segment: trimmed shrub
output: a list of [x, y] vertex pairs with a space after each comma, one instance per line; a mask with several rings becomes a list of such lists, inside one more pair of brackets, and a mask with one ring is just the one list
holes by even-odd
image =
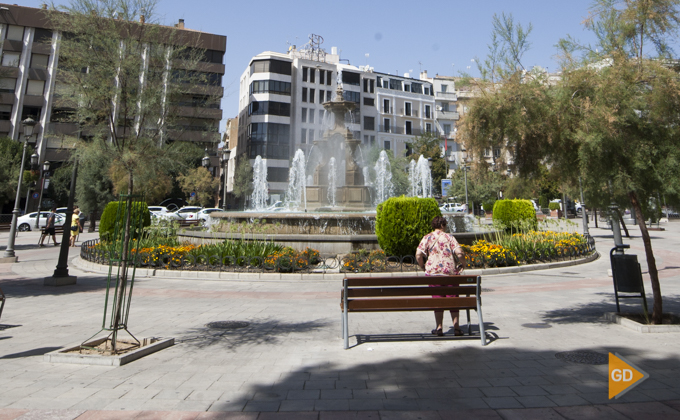
[[488, 201], [490, 202], [486, 202], [483, 204], [483, 208], [485, 212], [489, 212], [493, 211], [494, 206], [495, 202], [493, 201]]
[[560, 203], [556, 202], [550, 202], [548, 206], [548, 207], [551, 211], [554, 210], [560, 210], [561, 208], [561, 207]]
[[433, 218], [442, 214], [434, 198], [422, 198], [401, 196], [389, 199], [377, 206], [376, 224], [375, 229], [379, 244], [386, 254], [392, 256], [398, 256], [415, 255], [417, 247], [425, 234], [432, 232], [431, 223]]
[[502, 223], [508, 230], [518, 230], [524, 224], [526, 228], [532, 229], [536, 229], [537, 225], [537, 220], [535, 210], [531, 201], [518, 199], [508, 200], [496, 200], [493, 209], [493, 220]]
[[[100, 240], [113, 240], [115, 226], [119, 203], [118, 201], [114, 201], [108, 203], [103, 212], [100, 220], [99, 231]], [[132, 206], [131, 223], [138, 217], [140, 210], [143, 214], [143, 227], [147, 227], [151, 225], [150, 212], [146, 203], [144, 202], [133, 202]], [[123, 203], [123, 209], [121, 209], [121, 218], [125, 212], [126, 203]], [[137, 238], [141, 232], [133, 232], [133, 238]], [[122, 237], [123, 226], [122, 222], [119, 235]]]
[[549, 200], [548, 200], [547, 196], [543, 195], [539, 197], [538, 205], [540, 209], [548, 208], [549, 204]]

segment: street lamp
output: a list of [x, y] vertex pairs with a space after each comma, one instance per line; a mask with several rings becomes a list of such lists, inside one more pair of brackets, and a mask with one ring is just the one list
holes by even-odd
[[[431, 171], [433, 163], [433, 158], [427, 158], [428, 169], [430, 173], [430, 179], [432, 179], [431, 175]], [[428, 197], [432, 197], [433, 196], [432, 191], [432, 182], [430, 182], [430, 190], [428, 196]], [[425, 193], [424, 191], [423, 193]]]
[[204, 156], [202, 159], [202, 166], [207, 169], [210, 165], [210, 160], [207, 147], [206, 146]]
[[584, 199], [584, 195], [582, 187], [581, 177], [579, 177], [579, 183], [581, 203], [582, 215], [583, 228], [583, 232], [584, 236], [585, 236], [589, 235], [588, 218]]
[[223, 197], [222, 206], [223, 210], [226, 210], [227, 183], [228, 169], [228, 163], [230, 156], [231, 152], [226, 145], [223, 147], [222, 154], [223, 180]]
[[30, 138], [33, 134], [36, 121], [29, 117], [23, 121], [24, 137], [24, 142], [20, 169], [15, 202], [9, 235], [8, 243], [2, 259], [0, 261], [5, 262], [16, 262], [17, 258], [14, 251], [16, 228], [19, 211], [20, 190], [23, 179], [24, 164], [27, 145]]
[[465, 196], [466, 210], [469, 214], [468, 192], [467, 175], [468, 170], [470, 169], [468, 165], [470, 159], [469, 158], [467, 152], [463, 152], [463, 162], [462, 169], [464, 173], [465, 187]]
[[46, 188], [46, 179], [47, 173], [50, 168], [50, 161], [44, 161], [41, 170], [41, 174], [40, 191], [38, 205], [38, 215], [36, 218], [36, 226], [35, 224], [36, 229], [39, 228], [39, 223], [41, 208], [42, 201], [44, 189]]

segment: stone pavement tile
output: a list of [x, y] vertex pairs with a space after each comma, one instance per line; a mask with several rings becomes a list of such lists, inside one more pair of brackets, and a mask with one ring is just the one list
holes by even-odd
[[469, 409], [489, 408], [489, 405], [485, 402], [483, 398], [422, 398], [418, 400], [421, 411], [422, 410], [436, 410]]
[[610, 400], [609, 403], [616, 404], [621, 404], [637, 402], [652, 402], [657, 399], [643, 393], [636, 389], [633, 389], [617, 400]]
[[551, 382], [544, 376], [530, 376], [528, 377], [518, 377], [517, 380], [523, 385], [545, 385], [553, 383]]
[[[393, 419], [393, 417], [384, 417], [386, 412], [368, 411], [346, 411], [342, 412], [336, 411], [321, 411], [319, 414], [319, 420], [364, 420]], [[396, 417], [396, 419], [402, 419], [400, 418], [410, 419], [415, 417]], [[422, 417], [423, 420], [430, 420], [429, 417]], [[431, 420], [441, 420], [438, 416], [437, 418], [432, 418]]]
[[635, 389], [640, 393], [645, 395], [657, 401], [661, 401], [672, 400], [680, 398], [680, 394], [677, 390], [665, 389], [652, 389], [648, 390], [644, 389]]
[[387, 389], [389, 390], [385, 390], [385, 395], [387, 399], [413, 398], [418, 398], [418, 392], [413, 389], [405, 389], [391, 390]]
[[320, 395], [320, 390], [292, 390], [287, 392], [286, 399], [289, 400], [312, 400], [319, 399]]
[[37, 398], [27, 397], [16, 401], [7, 408], [23, 408], [41, 410], [48, 410], [52, 409], [57, 410], [62, 410], [69, 409], [79, 401], [72, 400], [60, 401], [55, 399], [47, 398]]
[[542, 385], [541, 387], [549, 393], [553, 395], [572, 394], [578, 393], [578, 391], [573, 387], [569, 385], [563, 384], [558, 385], [556, 384], [551, 384], [549, 385]]
[[482, 399], [488, 404], [488, 406], [493, 409], [508, 408], [523, 408], [523, 405], [513, 397], [490, 397]]
[[478, 389], [487, 397], [513, 397], [518, 395], [509, 387], [482, 387]]
[[512, 390], [520, 396], [531, 396], [546, 395], [550, 393], [539, 386], [518, 386], [516, 387], [512, 387]]
[[251, 411], [274, 412], [278, 411], [280, 405], [280, 401], [249, 401], [244, 407], [243, 411]]
[[250, 400], [244, 399], [234, 399], [226, 401], [220, 400], [213, 402], [207, 410], [211, 412], [229, 412], [242, 411], [245, 406]]
[[460, 386], [465, 388], [470, 387], [487, 387], [492, 386], [487, 380], [480, 378], [460, 378], [455, 381], [460, 385]]
[[546, 378], [550, 383], [555, 384], [569, 384], [580, 383], [580, 381], [572, 376], [571, 375], [563, 374], [562, 375], [558, 374], [557, 375], [551, 376], [546, 376]]
[[382, 399], [386, 398], [384, 391], [379, 389], [357, 389], [353, 391], [353, 399]]
[[145, 411], [167, 411], [172, 410], [183, 400], [171, 400], [167, 399], [163, 400], [151, 399], [153, 400], [145, 400], [139, 407], [140, 410]]
[[508, 369], [514, 374], [519, 377], [542, 376], [544, 374], [540, 369], [536, 368], [515, 368], [511, 369]]
[[220, 390], [213, 391], [195, 391], [185, 398], [188, 401], [211, 401], [218, 400], [224, 392]]
[[91, 398], [112, 399], [116, 399], [120, 398], [130, 391], [126, 389], [102, 389], [91, 395]]
[[146, 400], [134, 399], [125, 399], [127, 400], [120, 399], [116, 399], [102, 408], [108, 410], [141, 410], [141, 407]]
[[230, 412], [203, 412], [198, 414], [195, 420], [256, 420], [259, 414], [260, 413], [252, 413]]
[[64, 393], [64, 391], [68, 391], [68, 389], [57, 387], [53, 388], [48, 386], [47, 388], [43, 388], [36, 391], [30, 394], [30, 398], [43, 398], [50, 399], [58, 397]]
[[255, 401], [280, 401], [286, 399], [287, 391], [281, 390], [282, 391], [272, 392], [268, 391], [264, 392], [256, 392], [252, 399]]
[[86, 412], [77, 418], [79, 420], [112, 420], [129, 419], [133, 419], [137, 416], [141, 414], [141, 411], [123, 411], [95, 410], [91, 410]]
[[349, 406], [350, 410], [356, 410], [360, 411], [367, 410], [380, 410], [384, 409], [383, 399], [375, 398], [367, 398], [363, 399], [349, 399]]
[[280, 412], [303, 412], [301, 411], [309, 412], [314, 410], [314, 405], [316, 400], [305, 400], [300, 399], [296, 400], [286, 400], [281, 402], [279, 409]]
[[547, 397], [552, 401], [558, 406], [566, 406], [587, 405], [591, 403], [575, 394], [565, 394], [563, 395], [548, 395]]
[[[379, 418], [381, 420], [409, 420], [413, 419], [426, 420], [440, 420], [443, 418], [439, 412], [435, 411], [420, 411], [414, 410], [410, 411], [406, 410], [398, 410], [400, 411], [392, 410], [381, 410], [378, 418], [378, 413], [371, 417], [366, 418], [371, 420]], [[326, 420], [321, 418], [320, 420]]]
[[99, 410], [104, 407], [118, 399], [108, 398], [94, 398], [90, 397], [83, 400], [77, 403], [70, 407], [70, 409], [89, 410]]
[[320, 390], [320, 399], [349, 399], [353, 398], [352, 390], [346, 389], [342, 389], [338, 390]]
[[653, 379], [648, 379], [636, 387], [636, 388], [641, 390], [643, 389], [647, 390], [656, 389], [666, 389], [671, 387], [669, 385], [657, 380]]
[[161, 391], [157, 389], [134, 388], [130, 390], [124, 395], [120, 399], [141, 399], [146, 400], [151, 399]]
[[165, 389], [167, 390], [162, 390], [155, 395], [152, 399], [159, 399], [184, 400], [192, 392], [188, 391], [180, 391], [169, 389]]
[[387, 399], [383, 400], [383, 405], [385, 410], [413, 411], [419, 409], [418, 400], [413, 398], [401, 398], [399, 399]]
[[662, 401], [662, 403], [679, 411], [680, 411], [680, 399], [676, 400], [664, 401]]
[[335, 382], [337, 381], [331, 380], [321, 380], [317, 381], [309, 380], [305, 382], [304, 389], [309, 390], [318, 390], [331, 389], [335, 389]]
[[315, 401], [314, 410], [317, 411], [349, 411], [349, 399], [328, 399], [326, 400], [323, 399]]
[[192, 401], [182, 400], [173, 408], [173, 410], [184, 411], [198, 411], [196, 412], [207, 411], [213, 405], [213, 401], [204, 401], [196, 400]]
[[550, 408], [532, 408], [528, 409], [506, 409], [498, 410], [498, 414], [505, 420], [562, 420], [562, 416]]
[[475, 409], [471, 410], [439, 411], [439, 413], [442, 419], [445, 420], [451, 419], [452, 420], [466, 419], [485, 420], [502, 420], [502, 417], [498, 414], [496, 410], [488, 409]]
[[99, 391], [99, 389], [93, 388], [72, 388], [61, 394], [57, 396], [60, 398], [69, 398], [78, 399], [78, 398], [82, 399], [87, 398]]
[[16, 409], [2, 408], [4, 409], [0, 409], [0, 420], [13, 420], [21, 416], [29, 411], [30, 410], [22, 409]]
[[556, 407], [552, 409], [566, 419], [571, 420], [629, 420], [629, 418], [605, 405], [584, 405], [584, 406]]
[[516, 398], [523, 406], [528, 408], [545, 407], [553, 407], [557, 405], [554, 402], [548, 398], [544, 396], [521, 396]]
[[510, 377], [498, 378], [494, 377], [490, 377], [486, 379], [492, 386], [518, 386], [522, 384], [518, 381], [518, 379]]
[[335, 389], [365, 389], [367, 388], [365, 380], [336, 380], [335, 383]]
[[610, 404], [609, 407], [618, 412], [630, 418], [642, 420], [661, 420], [672, 419], [674, 420], [680, 418], [680, 411], [659, 402], [646, 402], [642, 403]]
[[427, 381], [430, 388], [459, 388], [462, 386], [458, 382], [460, 378], [455, 379], [453, 378], [438, 378], [431, 380]]
[[135, 420], [155, 420], [159, 419], [166, 420], [195, 420], [200, 413], [196, 412], [164, 411], [142, 411], [139, 415], [135, 417]]

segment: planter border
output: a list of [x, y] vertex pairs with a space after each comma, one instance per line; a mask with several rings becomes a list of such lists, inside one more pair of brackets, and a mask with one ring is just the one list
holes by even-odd
[[641, 324], [637, 322], [620, 315], [619, 313], [613, 312], [609, 312], [605, 313], [605, 319], [628, 329], [641, 333], [680, 333], [680, 324], [676, 325], [667, 324], [663, 325], [653, 325]]
[[[82, 344], [79, 344], [47, 353], [43, 357], [44, 361], [50, 363], [61, 363], [90, 365], [107, 366], [121, 366], [168, 347], [174, 345], [174, 338], [158, 338], [150, 337], [141, 340], [142, 344], [151, 340], [157, 340], [130, 352], [120, 355], [114, 355], [110, 356], [91, 354], [65, 353], [80, 348]], [[89, 346], [95, 346], [100, 344], [109, 337], [100, 337], [85, 344]]]

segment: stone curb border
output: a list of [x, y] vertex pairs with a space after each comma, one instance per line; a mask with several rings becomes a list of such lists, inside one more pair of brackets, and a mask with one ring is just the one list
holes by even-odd
[[[302, 273], [252, 273], [230, 272], [165, 270], [161, 269], [137, 269], [134, 277], [180, 279], [220, 280], [239, 281], [290, 281], [303, 280], [308, 281], [341, 280], [346, 277], [389, 277], [405, 275], [403, 272], [371, 273]], [[484, 269], [466, 270], [464, 275], [480, 276], [509, 274], [566, 267], [588, 263], [596, 260], [601, 256], [596, 250], [594, 253], [584, 258], [574, 260], [513, 267], [505, 267]], [[71, 263], [77, 268], [83, 271], [104, 274], [108, 274], [110, 267], [87, 261], [78, 256], [72, 259]], [[425, 275], [422, 271], [415, 275]]]
[[680, 332], [680, 325], [651, 325], [641, 324], [620, 315], [614, 312], [607, 312], [604, 316], [606, 320], [607, 320], [639, 333], [675, 333]]
[[[118, 356], [107, 356], [91, 354], [64, 353], [68, 351], [80, 348], [80, 344], [61, 349], [44, 354], [43, 361], [49, 363], [60, 363], [90, 365], [105, 366], [120, 366], [131, 362], [153, 353], [174, 345], [174, 338], [166, 338], [162, 339], [158, 339], [135, 350]], [[106, 337], [87, 342], [87, 345], [95, 346], [104, 341]], [[145, 338], [141, 340], [144, 343], [154, 339]]]

